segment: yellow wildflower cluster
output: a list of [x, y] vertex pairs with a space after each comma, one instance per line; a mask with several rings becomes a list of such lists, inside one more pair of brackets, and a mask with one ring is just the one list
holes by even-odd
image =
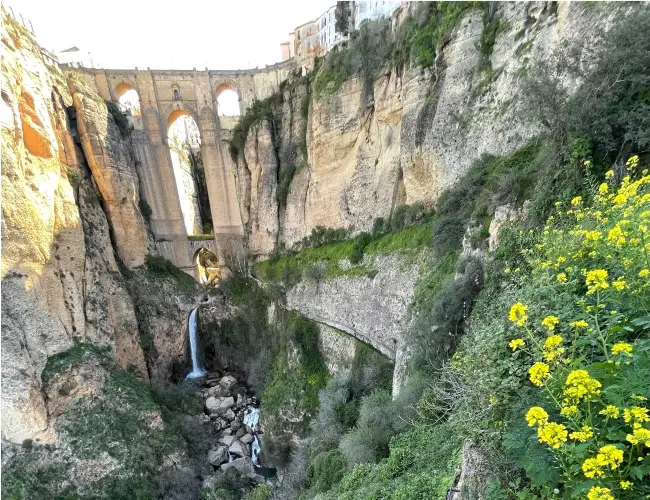
[[587, 272], [585, 281], [588, 288], [587, 295], [593, 294], [599, 290], [603, 290], [609, 287], [607, 280], [608, 274], [606, 270], [602, 269], [598, 269]]
[[[531, 406], [525, 417], [528, 426], [535, 428], [539, 442], [551, 447], [563, 474], [562, 482], [567, 498], [574, 487], [585, 479], [591, 480], [586, 495], [588, 500], [636, 499], [644, 489], [640, 483], [633, 482], [650, 458], [650, 407], [645, 396], [622, 394], [629, 371], [635, 369], [635, 361], [644, 359], [647, 349], [642, 341], [635, 340], [646, 323], [636, 315], [639, 310], [646, 317], [650, 294], [650, 176], [647, 170], [637, 172], [639, 157], [631, 157], [627, 164], [629, 174], [608, 172], [591, 204], [578, 195], [548, 220], [537, 244], [526, 253], [534, 281], [565, 296], [574, 295], [575, 303], [549, 310], [545, 317], [533, 319], [524, 299], [511, 306], [508, 319], [524, 333], [507, 344], [514, 351], [526, 346], [525, 353], [531, 357], [528, 373], [529, 381], [540, 389], [541, 406]], [[550, 421], [554, 412], [560, 412], [557, 421]], [[560, 297], [545, 304], [561, 303]], [[620, 402], [620, 395], [625, 395], [627, 404]], [[522, 355], [513, 356], [513, 362], [518, 362]], [[583, 472], [576, 478], [576, 469]], [[555, 406], [552, 412], [547, 404]]]
[[627, 423], [634, 422], [638, 423], [649, 422], [650, 418], [648, 414], [648, 408], [634, 406], [628, 409], [628, 408], [624, 409], [624, 421]]
[[569, 437], [580, 442], [585, 442], [593, 437], [593, 431], [592, 427], [584, 425], [581, 429], [582, 430], [570, 433]]
[[550, 315], [548, 316], [547, 316], [542, 320], [541, 324], [545, 327], [550, 331], [554, 330], [558, 323], [559, 323], [559, 319], [555, 316]]
[[531, 382], [535, 385], [540, 386], [544, 385], [544, 382], [550, 378], [551, 378], [550, 370], [549, 366], [545, 363], [541, 362], [537, 362], [533, 364], [529, 370], [529, 377]]
[[619, 410], [616, 406], [612, 405], [609, 405], [598, 413], [612, 419], [617, 419], [619, 416]]
[[595, 457], [587, 459], [583, 462], [582, 469], [584, 474], [587, 478], [602, 477], [605, 473], [605, 468], [609, 468], [611, 470], [615, 470], [620, 466], [624, 459], [624, 451], [613, 445], [606, 445], [601, 447]]
[[560, 448], [567, 440], [568, 432], [565, 426], [554, 422], [549, 423], [538, 428], [538, 439], [540, 443], [546, 444], [555, 449]]
[[627, 434], [626, 439], [629, 442], [633, 445], [641, 444], [647, 447], [650, 447], [650, 430], [643, 428], [639, 423], [634, 424], [634, 428], [632, 434]]
[[526, 310], [527, 312], [528, 307], [523, 304], [519, 302], [512, 305], [509, 314], [509, 320], [515, 323], [518, 327], [522, 327], [525, 323], [527, 319]]
[[563, 393], [567, 401], [576, 403], [600, 394], [601, 383], [598, 380], [591, 378], [586, 370], [573, 370], [567, 377], [565, 384], [565, 388]]
[[551, 361], [562, 355], [566, 350], [562, 347], [558, 347], [563, 340], [561, 336], [557, 335], [553, 335], [547, 338], [543, 346], [543, 356], [546, 361]]
[[587, 495], [587, 500], [614, 500], [615, 497], [611, 495], [611, 489], [603, 487], [593, 486], [590, 490]]
[[532, 427], [536, 425], [545, 425], [548, 423], [548, 419], [549, 415], [542, 407], [531, 407], [527, 412], [525, 417], [529, 427]]
[[611, 351], [612, 355], [616, 356], [622, 354], [624, 354], [628, 356], [632, 356], [633, 348], [631, 344], [623, 342], [618, 342], [613, 345]]
[[522, 338], [517, 338], [509, 342], [508, 346], [514, 351], [518, 348], [523, 347], [525, 346], [525, 342]]

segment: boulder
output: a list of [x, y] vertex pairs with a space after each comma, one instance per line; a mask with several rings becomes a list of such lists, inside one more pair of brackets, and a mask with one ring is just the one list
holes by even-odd
[[237, 382], [236, 378], [231, 375], [227, 375], [223, 377], [222, 377], [220, 381], [219, 382], [219, 386], [223, 392], [229, 392], [233, 386], [234, 386], [238, 383]]
[[229, 428], [227, 428], [223, 430], [223, 436], [229, 436], [234, 432]]
[[246, 398], [244, 395], [240, 394], [237, 395], [236, 403], [238, 407], [241, 407], [245, 405], [246, 403]]
[[239, 421], [235, 420], [231, 422], [230, 427], [232, 430], [236, 432], [237, 431], [241, 428], [242, 424]]
[[250, 457], [250, 451], [249, 447], [245, 444], [238, 440], [235, 440], [230, 446], [228, 451], [233, 455], [244, 457]]
[[215, 449], [208, 452], [208, 460], [212, 466], [219, 466], [224, 463], [228, 461], [228, 446], [222, 445]]
[[246, 434], [246, 431], [244, 427], [240, 427], [235, 434], [236, 437], [239, 438], [240, 438]]
[[239, 438], [242, 443], [247, 445], [253, 442], [254, 438], [252, 434], [246, 434]]
[[244, 457], [235, 459], [231, 462], [223, 464], [221, 467], [222, 471], [233, 467], [237, 470], [244, 476], [248, 478], [253, 478], [257, 475], [254, 468], [252, 461], [249, 457]]
[[208, 396], [221, 396], [221, 390], [220, 386], [216, 385], [218, 386], [210, 387], [207, 392], [208, 394]]
[[220, 441], [226, 445], [229, 446], [236, 440], [235, 436], [230, 435], [226, 435], [222, 437]]
[[[228, 408], [223, 414], [224, 418], [228, 420], [232, 420], [235, 418], [235, 414], [232, 409]], [[230, 399], [232, 399], [231, 397]]]
[[[221, 415], [227, 412], [234, 403], [234, 398], [230, 397], [218, 397], [210, 396], [206, 401], [206, 407], [210, 413], [215, 413]], [[234, 419], [234, 412], [233, 417]]]

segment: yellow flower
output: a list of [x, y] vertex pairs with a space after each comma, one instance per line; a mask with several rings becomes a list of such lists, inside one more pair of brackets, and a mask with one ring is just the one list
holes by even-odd
[[578, 321], [571, 322], [569, 325], [576, 328], [584, 328], [588, 327], [588, 323], [586, 321], [582, 320], [576, 320]]
[[525, 346], [525, 342], [523, 339], [519, 338], [513, 340], [509, 342], [508, 346], [514, 351], [518, 348], [520, 347], [524, 347]]
[[610, 169], [605, 174], [605, 178], [610, 179], [614, 176], [614, 171]]
[[629, 158], [626, 162], [626, 166], [631, 169], [635, 168], [637, 166], [639, 158], [638, 155], [633, 155], [633, 156]]
[[538, 439], [540, 443], [547, 444], [553, 448], [556, 449], [560, 448], [567, 440], [568, 432], [563, 424], [559, 424], [554, 422], [538, 427]]
[[613, 470], [619, 467], [619, 465], [623, 462], [624, 456], [623, 450], [618, 449], [615, 445], [607, 445], [600, 448], [596, 458], [602, 466], [609, 466]]
[[586, 279], [585, 281], [588, 288], [587, 295], [592, 294], [596, 291], [600, 289], [605, 289], [609, 287], [609, 285], [606, 280], [608, 275], [607, 271], [603, 269], [598, 269], [596, 270], [588, 271], [586, 275]]
[[488, 402], [491, 404], [493, 404], [497, 402], [497, 398], [493, 395], [489, 397]]
[[526, 310], [527, 312], [528, 307], [523, 304], [519, 302], [514, 304], [513, 304], [510, 310], [509, 315], [509, 320], [515, 323], [518, 327], [522, 327], [525, 323], [527, 319]]
[[608, 185], [607, 183], [603, 183], [599, 186], [599, 190], [598, 188], [600, 194], [603, 195], [608, 193]]
[[[559, 323], [559, 319], [555, 316], [546, 316], [542, 321], [541, 324], [546, 327], [549, 331], [554, 330], [555, 326]], [[561, 337], [557, 336], [553, 336], [548, 339], [547, 340], [547, 344], [550, 339], [556, 338], [554, 337], [559, 337], [559, 341], [551, 347], [554, 347], [562, 341]]]
[[571, 200], [571, 204], [572, 206], [576, 206], [580, 205], [582, 201], [582, 197], [578, 196], [576, 196]]
[[[557, 335], [552, 335], [545, 340], [544, 347], [545, 350], [549, 350], [553, 349], [559, 345], [563, 340], [561, 336]], [[555, 318], [555, 319], [557, 323], [557, 318]], [[551, 329], [553, 328], [548, 328]]]
[[614, 204], [621, 204], [625, 203], [628, 199], [628, 196], [622, 193], [618, 194], [617, 194], [613, 201], [614, 201]]
[[626, 241], [625, 234], [622, 230], [618, 222], [615, 227], [611, 229], [608, 233], [607, 240], [612, 241], [618, 246], [622, 246]]
[[620, 291], [626, 288], [627, 286], [626, 282], [624, 279], [620, 278], [612, 282], [612, 286], [617, 290]]
[[593, 241], [597, 241], [601, 238], [602, 234], [601, 232], [597, 231], [587, 231], [585, 234], [585, 239]]
[[619, 484], [622, 489], [625, 490], [631, 489], [633, 483], [629, 481], [621, 481]]
[[608, 488], [596, 486], [593, 486], [587, 494], [587, 500], [615, 500], [611, 494], [611, 490]]
[[574, 432], [569, 435], [570, 438], [576, 440], [580, 442], [585, 442], [593, 436], [593, 432], [591, 427], [587, 426], [583, 426], [581, 431]]
[[642, 269], [638, 274], [639, 277], [647, 277], [649, 274], [650, 276], [650, 270], [648, 269]]
[[636, 422], [641, 423], [650, 421], [650, 417], [648, 415], [648, 409], [646, 408], [634, 406], [630, 409], [624, 409], [624, 420], [627, 424], [633, 420]]
[[650, 430], [640, 427], [640, 424], [635, 424], [636, 428], [633, 430], [633, 434], [627, 434], [626, 439], [629, 442], [633, 445], [636, 445], [640, 443], [647, 447], [650, 447]]
[[561, 408], [560, 414], [563, 416], [568, 418], [573, 416], [577, 414], [578, 412], [578, 407], [575, 405], [571, 405], [569, 406], [565, 406]]
[[567, 282], [567, 277], [566, 273], [559, 273], [557, 276], [557, 281], [563, 283]]
[[599, 412], [599, 414], [603, 415], [609, 418], [616, 419], [618, 418], [619, 414], [619, 410], [616, 406], [612, 405], [608, 405], [607, 407]]
[[566, 378], [564, 394], [570, 401], [580, 402], [578, 401], [600, 394], [601, 383], [598, 380], [591, 378], [586, 370], [573, 370]]
[[630, 344], [623, 342], [618, 342], [620, 343], [615, 343], [612, 347], [612, 355], [618, 355], [622, 353], [626, 354], [627, 356], [631, 356], [633, 351], [633, 346]]
[[541, 407], [531, 407], [527, 412], [525, 417], [529, 427], [533, 427], [535, 425], [546, 425], [548, 422], [548, 415], [546, 411]]
[[532, 383], [538, 386], [542, 386], [547, 379], [551, 378], [549, 366], [545, 363], [541, 362], [536, 362], [529, 370], [529, 377]]
[[604, 475], [604, 471], [602, 469], [602, 464], [600, 464], [597, 458], [589, 458], [584, 461], [582, 465], [582, 469], [584, 474], [587, 478], [593, 478], [597, 476], [600, 477]]

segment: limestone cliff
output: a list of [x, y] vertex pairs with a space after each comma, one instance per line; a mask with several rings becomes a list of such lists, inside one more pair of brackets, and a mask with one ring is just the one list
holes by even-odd
[[[111, 238], [115, 238], [124, 250], [118, 256], [130, 266], [142, 263], [147, 251], [147, 234], [137, 207], [137, 177], [131, 176], [128, 182], [111, 174], [110, 167], [93, 159], [89, 170], [87, 159], [91, 149], [83, 150], [77, 139], [77, 124], [88, 142], [88, 131], [104, 126], [104, 136], [111, 143], [119, 133], [103, 102], [92, 101], [96, 110], [103, 106], [104, 111], [93, 116], [78, 112], [66, 79], [54, 61], [50, 60], [24, 28], [10, 20], [3, 12], [2, 109], [2, 179], [3, 201], [2, 224], [2, 322], [3, 438], [16, 442], [31, 439], [50, 441], [54, 439], [41, 387], [41, 373], [49, 357], [67, 349], [79, 341], [112, 348], [116, 358], [124, 367], [131, 366], [146, 378], [147, 369], [139, 341], [138, 325], [132, 300], [120, 271]], [[122, 187], [128, 200], [116, 211], [107, 208], [116, 198], [101, 189], [109, 181]], [[141, 223], [135, 234], [129, 234], [127, 220], [139, 219]], [[77, 105], [83, 100], [76, 91]], [[115, 150], [106, 150], [110, 156]]]
[[[375, 218], [389, 216], [399, 205], [433, 202], [448, 188], [483, 154], [506, 155], [522, 145], [541, 132], [541, 126], [521, 114], [523, 75], [537, 65], [550, 59], [555, 51], [570, 52], [592, 42], [607, 28], [613, 14], [611, 10], [592, 8], [577, 2], [495, 3], [490, 17], [479, 7], [467, 11], [456, 25], [447, 42], [442, 44], [432, 70], [415, 67], [402, 69], [388, 64], [372, 84], [370, 93], [361, 77], [347, 79], [333, 95], [312, 95], [308, 102], [303, 99], [310, 84], [286, 85], [275, 101], [274, 120], [250, 131], [245, 150], [238, 158], [238, 192], [247, 194], [242, 210], [251, 250], [258, 255], [269, 255], [272, 248], [294, 245], [318, 226], [369, 231]], [[498, 19], [499, 28], [488, 57], [480, 51], [481, 35], [490, 19]], [[393, 18], [394, 33], [408, 15], [416, 15], [418, 3], [411, 3], [397, 11]], [[568, 90], [575, 89], [579, 76], [567, 74], [561, 75]], [[299, 144], [305, 140], [304, 154]]]

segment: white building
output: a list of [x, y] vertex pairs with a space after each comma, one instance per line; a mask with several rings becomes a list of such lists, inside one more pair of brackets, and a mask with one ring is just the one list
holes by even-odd
[[65, 50], [58, 52], [57, 57], [60, 64], [67, 64], [74, 67], [78, 67], [95, 68], [99, 66], [94, 61], [90, 52], [86, 52], [74, 46]]
[[391, 16], [395, 10], [401, 6], [402, 1], [356, 1], [354, 5], [353, 17], [354, 21], [354, 29], [358, 30], [362, 22], [368, 20], [377, 20], [381, 18], [387, 18]]

